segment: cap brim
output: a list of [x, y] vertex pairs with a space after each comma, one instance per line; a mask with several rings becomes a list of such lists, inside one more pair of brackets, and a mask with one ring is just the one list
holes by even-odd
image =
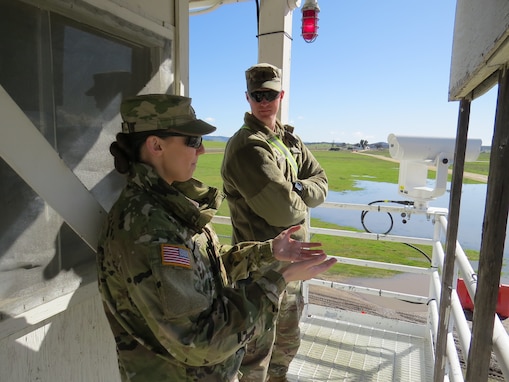
[[261, 90], [268, 90], [266, 89], [273, 90], [279, 92], [281, 92], [281, 84], [280, 82], [272, 81], [266, 81], [262, 83], [261, 83], [259, 87], [248, 89], [250, 93], [251, 92]]
[[198, 119], [176, 126], [170, 126], [167, 131], [175, 132], [180, 134], [196, 136], [201, 136], [209, 134], [216, 131], [216, 127], [213, 126], [202, 120]]

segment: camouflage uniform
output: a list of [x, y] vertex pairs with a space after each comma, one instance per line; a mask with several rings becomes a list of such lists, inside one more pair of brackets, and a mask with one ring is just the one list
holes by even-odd
[[[98, 283], [105, 307], [106, 314], [116, 341], [120, 372], [123, 381], [237, 381], [239, 365], [245, 352], [244, 346], [253, 336], [272, 331], [285, 284], [283, 276], [274, 269], [279, 263], [274, 261], [271, 241], [260, 243], [246, 243], [233, 246], [220, 244], [210, 222], [224, 196], [216, 189], [207, 187], [195, 180], [170, 185], [161, 178], [151, 166], [135, 162], [131, 169], [127, 184], [109, 213], [100, 237], [98, 248]], [[264, 274], [256, 283], [242, 288], [231, 288], [231, 284], [255, 270]], [[150, 132], [149, 121], [142, 128]], [[165, 108], [157, 104], [157, 114]], [[151, 113], [154, 109], [153, 105], [146, 105]], [[136, 129], [135, 121], [128, 128]]]
[[[233, 228], [233, 244], [248, 240], [266, 240], [276, 236], [285, 229], [293, 225], [301, 225], [301, 229], [295, 234], [297, 240], [306, 240], [308, 235], [305, 220], [309, 207], [316, 207], [325, 201], [328, 185], [326, 174], [312, 154], [299, 138], [293, 134], [294, 127], [284, 126], [278, 121], [274, 132], [250, 113], [246, 113], [243, 127], [232, 136], [227, 144], [221, 171], [224, 191], [229, 205]], [[277, 322], [275, 343], [268, 373], [274, 379], [285, 376], [289, 365], [296, 353], [300, 343], [299, 322], [303, 307], [301, 282], [289, 283], [281, 305], [280, 315]], [[244, 381], [263, 381], [263, 369], [268, 362], [272, 339], [267, 337], [274, 333], [266, 333], [267, 338], [257, 339], [256, 344], [250, 343], [247, 348], [248, 353], [241, 369], [245, 374]], [[297, 174], [281, 151], [268, 142], [274, 136], [278, 137], [290, 151], [298, 166]], [[298, 180], [304, 185], [301, 195], [294, 191], [292, 184]], [[255, 272], [251, 274], [251, 280], [255, 280], [261, 275]]]

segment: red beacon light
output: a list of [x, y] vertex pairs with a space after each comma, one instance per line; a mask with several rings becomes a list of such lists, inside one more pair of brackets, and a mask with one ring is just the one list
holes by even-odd
[[306, 0], [306, 2], [302, 8], [302, 36], [304, 40], [308, 43], [315, 41], [318, 35], [318, 14], [320, 10], [317, 3], [317, 0]]

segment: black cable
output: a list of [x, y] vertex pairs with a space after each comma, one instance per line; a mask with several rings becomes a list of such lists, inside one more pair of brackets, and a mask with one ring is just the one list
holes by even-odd
[[256, 6], [257, 23], [257, 38], [259, 35], [259, 25], [260, 19], [259, 21], [260, 15], [260, 11], [259, 0], [255, 0]]
[[[385, 200], [377, 200], [367, 204], [370, 205], [377, 203], [392, 203], [405, 205], [410, 206], [414, 205], [414, 201], [407, 201]], [[414, 249], [423, 255], [431, 264], [432, 262], [431, 258], [423, 251], [417, 247], [411, 244], [407, 243], [401, 243], [408, 246]], [[361, 212], [361, 223], [365, 231], [369, 233], [374, 233], [368, 230], [364, 222], [365, 217], [369, 211], [365, 210]], [[387, 213], [390, 219], [390, 225], [387, 231], [381, 234], [386, 235], [392, 230], [394, 222], [392, 215], [388, 211]]]
[[[362, 211], [361, 216], [361, 223], [366, 232], [370, 233], [374, 233], [372, 231], [368, 230], [364, 223], [364, 218], [369, 211]], [[388, 211], [387, 214], [389, 216], [390, 220], [390, 225], [387, 231], [386, 231], [380, 234], [386, 235], [392, 230], [394, 221], [393, 220], [392, 216]]]
[[[378, 200], [368, 203], [368, 205], [371, 205], [377, 203], [391, 203], [407, 205], [413, 205], [413, 201], [404, 201], [384, 200]], [[370, 211], [366, 211], [366, 210], [361, 212], [361, 223], [366, 232], [371, 233], [373, 233], [369, 230], [368, 230], [364, 223], [364, 219], [367, 214]], [[382, 233], [385, 235], [389, 233], [392, 230], [394, 221], [393, 220], [392, 216], [388, 211], [387, 213], [389, 216], [391, 224], [389, 228], [386, 232]]]
[[286, 32], [284, 31], [272, 31], [274, 32], [269, 32], [262, 34], [258, 34], [256, 37], [264, 36], [267, 35], [283, 33], [285, 36], [291, 40], [293, 40], [292, 36]]
[[257, 33], [256, 37], [259, 38], [260, 36], [264, 36], [266, 35], [282, 33], [288, 38], [291, 40], [293, 40], [292, 36], [283, 30], [281, 31], [277, 31], [269, 32], [262, 34], [261, 35], [259, 31], [260, 27], [260, 11], [259, 0], [255, 0], [256, 4], [257, 22]]
[[432, 261], [431, 258], [423, 251], [419, 248], [411, 244], [407, 243], [402, 243], [416, 250], [422, 254], [424, 256], [425, 256], [430, 263], [431, 265]]

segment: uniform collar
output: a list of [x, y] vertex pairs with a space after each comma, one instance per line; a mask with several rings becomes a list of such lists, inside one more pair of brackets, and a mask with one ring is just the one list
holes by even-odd
[[284, 132], [284, 128], [280, 121], [276, 118], [276, 126], [274, 131], [273, 131], [251, 113], [246, 111], [244, 119], [244, 123], [248, 126], [253, 130], [259, 131], [270, 137], [270, 136], [274, 135], [283, 136]]
[[162, 179], [151, 166], [141, 163], [137, 163], [133, 165], [133, 175], [129, 180], [134, 186], [140, 188], [147, 193], [166, 208], [173, 215], [181, 221], [195, 230], [200, 231], [213, 217], [216, 213], [224, 198], [224, 194], [215, 188], [207, 186], [193, 178], [185, 182], [175, 182], [171, 185]]
[[246, 111], [244, 118], [244, 122], [251, 130], [259, 132], [265, 134], [267, 139], [275, 135], [282, 139], [285, 143], [288, 140], [293, 143], [295, 140], [294, 131], [294, 127], [290, 125], [284, 125], [276, 118], [276, 126], [274, 131], [273, 131], [251, 113]]

